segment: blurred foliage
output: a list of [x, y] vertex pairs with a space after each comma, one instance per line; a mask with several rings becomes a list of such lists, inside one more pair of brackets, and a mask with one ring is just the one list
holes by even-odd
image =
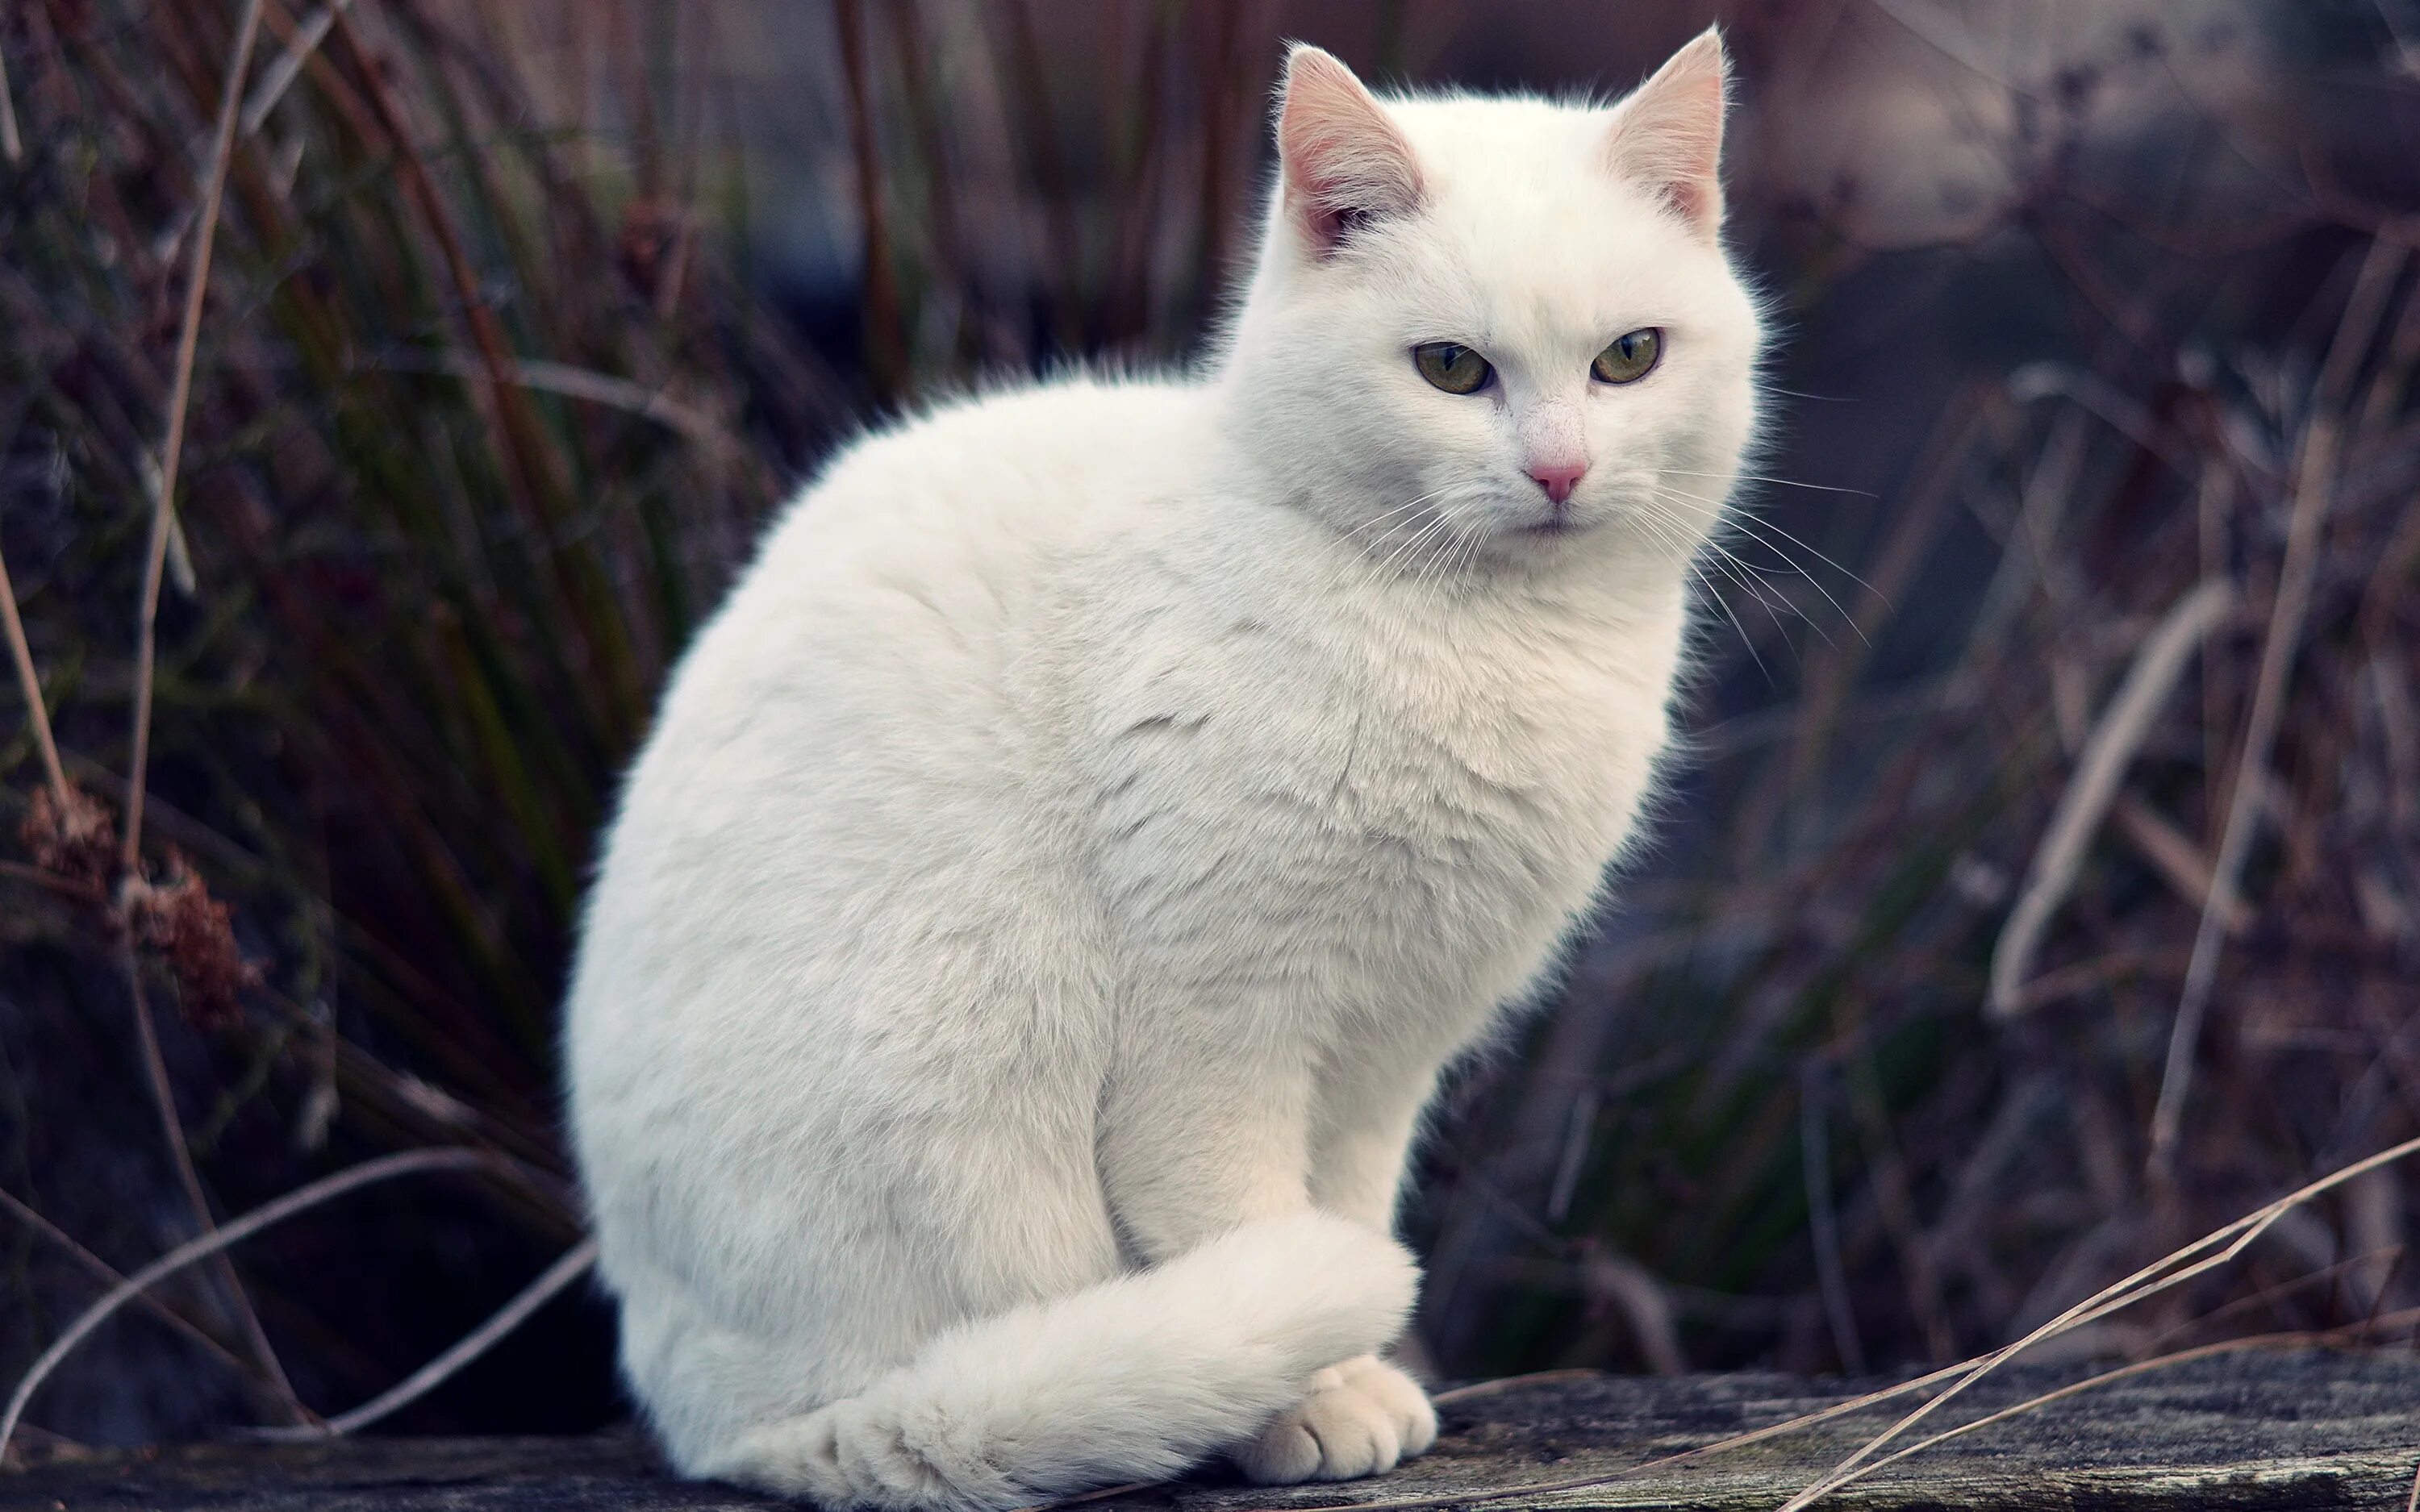
[[[1563, 1364], [1869, 1369], [1968, 1353], [2321, 1168], [2411, 1133], [2420, 1115], [2420, 641], [2414, 88], [2392, 5], [2203, 4], [2060, 35], [2043, 6], [1762, 0], [1726, 10], [1746, 89], [1730, 156], [1736, 231], [1789, 335], [1775, 366], [1778, 440], [1726, 558], [1711, 559], [1698, 735], [1654, 847], [1523, 1047], [1464, 1079], [1411, 1217], [1433, 1257], [1424, 1335], [1457, 1374]], [[1626, 83], [1707, 19], [1703, 7], [963, 3], [521, 6], [477, 0], [268, 1], [209, 286], [179, 503], [181, 573], [163, 612], [149, 835], [192, 854], [266, 970], [241, 1024], [170, 1045], [196, 1160], [232, 1211], [349, 1153], [436, 1141], [488, 1146], [558, 1176], [551, 1025], [589, 845], [664, 671], [793, 475], [884, 407], [1068, 356], [1179, 358], [1196, 349], [1243, 238], [1277, 37], [1311, 35], [1376, 72], [1493, 85]], [[0, 171], [0, 533], [73, 778], [121, 796], [140, 544], [235, 1], [29, 0], [0, 18], [23, 156]], [[333, 1408], [386, 1385], [522, 1279], [577, 1227], [569, 1202], [529, 1197], [310, 1220], [244, 1251], [242, 1270], [305, 1397]], [[156, 1129], [85, 1105], [61, 1057], [116, 1070], [124, 1010], [75, 900], [22, 868], [8, 872], [0, 1181], [128, 1269], [182, 1221], [113, 1194], [92, 1148], [155, 1155]], [[2406, 1305], [2409, 1178], [2387, 1173], [2288, 1226], [2261, 1258], [2086, 1347], [2136, 1352], [2191, 1331], [2332, 1324]], [[1982, 1013], [1992, 953], [2079, 756], [2151, 625], [2205, 579], [2232, 583], [2239, 606], [2135, 742], [2118, 797], [2062, 895], [2013, 1018]], [[2147, 1144], [2195, 934], [2238, 783], [2251, 780], [2258, 823], [2171, 1162]], [[2297, 505], [2318, 488], [2322, 531], [2273, 751], [2246, 773], [2241, 753]], [[90, 1284], [49, 1238], [13, 1239], [5, 1377]], [[511, 1353], [412, 1421], [494, 1428], [539, 1422], [520, 1398], [558, 1360]], [[59, 1430], [133, 1438], [196, 1427], [196, 1405], [55, 1409]], [[0, 802], [21, 812], [39, 779], [23, 723], [0, 722]], [[335, 1257], [374, 1239], [387, 1268], [375, 1320]], [[812, 135], [767, 162], [763, 120], [798, 105]], [[1965, 163], [1896, 191], [1852, 170]], [[222, 1344], [233, 1327], [198, 1291], [175, 1305]]]

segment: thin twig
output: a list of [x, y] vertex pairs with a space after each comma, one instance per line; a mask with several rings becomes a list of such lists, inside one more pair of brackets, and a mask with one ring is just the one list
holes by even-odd
[[[122, 1284], [126, 1277], [12, 1193], [0, 1189], [0, 1205], [44, 1238], [105, 1288]], [[255, 1365], [243, 1360], [200, 1326], [150, 1293], [145, 1293], [134, 1299], [141, 1306], [217, 1358], [238, 1375], [268, 1386]]]
[[[2015, 1341], [1953, 1369], [1963, 1372], [1960, 1380], [1841, 1461], [1831, 1473], [1787, 1502], [1777, 1512], [1797, 1512], [1838, 1485], [1872, 1454], [1999, 1366], [2034, 1345], [2105, 1317], [2232, 1260], [2290, 1211], [2319, 1195], [2420, 1151], [2420, 1138], [2411, 1139], [2346, 1166], [2177, 1250], [2073, 1306]], [[2224, 1244], [2216, 1253], [2193, 1261], [2192, 1257]]]
[[2045, 928], [2072, 886], [2090, 841], [2116, 795], [2128, 764], [2148, 737], [2157, 715], [2200, 641], [2224, 617], [2234, 600], [2231, 588], [2222, 580], [2203, 583], [2174, 605], [2144, 641], [2119, 688], [2089, 737], [2029, 868], [2025, 886], [1996, 943], [1990, 970], [1989, 1011], [1996, 1017], [2011, 1017], [2024, 1007], [2023, 987]]
[[4, 1456], [31, 1397], [71, 1351], [128, 1302], [170, 1274], [304, 1211], [367, 1185], [407, 1175], [444, 1170], [490, 1169], [509, 1172], [511, 1162], [476, 1149], [443, 1149], [410, 1151], [375, 1159], [309, 1183], [237, 1218], [216, 1231], [186, 1242], [135, 1273], [79, 1315], [36, 1361], [19, 1383], [0, 1417], [0, 1458]]
[[1820, 1289], [1842, 1368], [1854, 1376], [1865, 1373], [1866, 1362], [1849, 1293], [1832, 1191], [1832, 1175], [1825, 1114], [1830, 1086], [1827, 1063], [1820, 1059], [1805, 1063], [1800, 1079], [1800, 1112], [1802, 1171], [1809, 1207], [1809, 1235], [1816, 1257]]
[[1605, 1380], [1607, 1372], [1592, 1368], [1579, 1367], [1550, 1370], [1485, 1381], [1435, 1394], [1430, 1398], [1433, 1406], [1451, 1405], [1537, 1385], [1575, 1383]]
[[27, 708], [28, 719], [44, 764], [47, 779], [63, 810], [69, 802], [69, 791], [39, 678], [22, 622], [12, 582], [4, 560], [0, 557], [0, 615], [4, 615], [10, 654]]
[[154, 500], [139, 608], [129, 797], [121, 843], [123, 870], [133, 872], [139, 859], [156, 656], [156, 620], [178, 478], [197, 344], [223, 193], [234, 146], [243, 85], [261, 21], [262, 0], [245, 0], [225, 77], [210, 165], [196, 225], [194, 267], [188, 283], [168, 409], [168, 425], [163, 449], [158, 497]]
[[[116, 945], [116, 960], [128, 989], [148, 1088], [163, 1128], [163, 1136], [200, 1237], [207, 1240], [216, 1227], [210, 1205], [202, 1187], [183, 1129], [130, 933], [121, 926]], [[230, 1296], [230, 1304], [247, 1346], [273, 1391], [299, 1423], [310, 1421], [313, 1415], [302, 1406], [267, 1337], [231, 1258], [221, 1254], [216, 1266]]]
[[2305, 434], [2287, 549], [2255, 685], [2254, 698], [2236, 764], [2233, 789], [2172, 1030], [2151, 1128], [2149, 1168], [2157, 1179], [2171, 1171], [2191, 1079], [2192, 1064], [2214, 984], [2218, 955], [2249, 851], [2275, 736], [2283, 715], [2288, 677], [2310, 599], [2328, 499], [2332, 493], [2339, 439], [2336, 415], [2315, 416]]
[[350, 6], [353, 0], [330, 0], [298, 28], [284, 51], [265, 70], [244, 104], [240, 119], [240, 133], [247, 139], [259, 131], [271, 112], [329, 33], [338, 15]]
[[1474, 1491], [1466, 1490], [1433, 1496], [1361, 1503], [1324, 1504], [1302, 1507], [1247, 1508], [1242, 1512], [1423, 1512], [1428, 1509], [1590, 1489], [1773, 1440], [1916, 1392], [1954, 1376], [1960, 1367], [1950, 1366], [1782, 1422], [1605, 1473]]
[[2405, 248], [2381, 239], [2370, 244], [2314, 386], [2311, 415], [2302, 440], [2288, 541], [2218, 850], [2213, 862], [2212, 887], [2203, 904], [2171, 1034], [2151, 1130], [2149, 1169], [2155, 1181], [2170, 1177], [2197, 1043], [2211, 993], [2226, 918], [2235, 906], [2291, 672], [2308, 609], [2352, 379], [2384, 315], [2386, 300], [2409, 255]]
[[901, 397], [908, 379], [908, 367], [904, 318], [892, 257], [879, 161], [867, 78], [868, 59], [863, 35], [864, 18], [856, 0], [834, 0], [833, 12], [838, 37], [861, 222], [861, 285], [864, 294], [864, 343], [868, 367], [879, 396], [887, 402]]
[[250, 1436], [273, 1441], [303, 1441], [345, 1435], [380, 1421], [420, 1398], [495, 1345], [542, 1305], [590, 1271], [597, 1258], [597, 1242], [592, 1236], [574, 1246], [481, 1325], [387, 1392], [315, 1427], [262, 1429]]
[[22, 163], [23, 157], [23, 149], [6, 66], [5, 54], [0, 54], [0, 154], [12, 165]]
[[[552, 393], [611, 408], [659, 424], [696, 444], [723, 456], [737, 456], [743, 444], [704, 410], [633, 380], [565, 363], [540, 360], [507, 360], [501, 368], [507, 380], [524, 388]], [[451, 350], [433, 354], [398, 352], [380, 360], [375, 366], [392, 371], [439, 373], [474, 380], [489, 371], [481, 358]]]
[[[2015, 1343], [1987, 1354], [1771, 1426], [1606, 1473], [1489, 1489], [1398, 1500], [1251, 1510], [1255, 1512], [1407, 1512], [1590, 1489], [1771, 1440], [1958, 1378], [1950, 1386], [1792, 1500], [1781, 1512], [1794, 1512], [1835, 1487], [1834, 1477], [1851, 1473], [1872, 1452], [2001, 1363], [2037, 1342], [2099, 1318], [2232, 1258], [2287, 1211], [2362, 1175], [2420, 1151], [2420, 1137], [2368, 1156], [2231, 1223], [2095, 1295]], [[2219, 1256], [2163, 1277], [2161, 1273], [2189, 1256], [2233, 1239]]]
[[2327, 1343], [2335, 1334], [2281, 1333], [2217, 1342], [2117, 1367], [2028, 1398], [1960, 1426], [1936, 1433], [1876, 1460], [1834, 1484], [1836, 1490], [1928, 1448], [2082, 1394], [2134, 1377], [2215, 1356], [2263, 1349], [2305, 1348]]

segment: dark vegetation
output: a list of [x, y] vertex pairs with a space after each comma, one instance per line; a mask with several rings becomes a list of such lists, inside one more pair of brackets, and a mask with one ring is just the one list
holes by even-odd
[[[579, 1239], [553, 1100], [552, 1012], [589, 843], [664, 669], [787, 486], [858, 423], [986, 373], [1195, 350], [1260, 180], [1263, 99], [1280, 35], [1311, 36], [1381, 76], [1620, 88], [1709, 19], [1705, 7], [1131, 3], [503, 4], [501, 0], [264, 0], [223, 155], [217, 131], [250, 0], [25, 0], [0, 12], [0, 537], [70, 796], [22, 717], [0, 721], [0, 804], [23, 841], [0, 868], [0, 1381], [11, 1381], [101, 1287], [198, 1230], [363, 1158], [434, 1146], [481, 1151], [486, 1180], [424, 1174], [308, 1211], [107, 1323], [35, 1401], [32, 1421], [70, 1440], [133, 1443], [352, 1405], [436, 1355]], [[1458, 1376], [1559, 1365], [1882, 1370], [1988, 1350], [2235, 1215], [2420, 1128], [2420, 17], [2402, 0], [2074, 7], [1913, 0], [1756, 0], [1725, 8], [1745, 86], [1730, 157], [1735, 234], [1775, 301], [1776, 442], [1710, 591], [1694, 749], [1662, 823], [1552, 1016], [1459, 1088], [1410, 1221], [1433, 1258], [1424, 1338]], [[2282, 1215], [2246, 1257], [2054, 1346], [2133, 1358], [2236, 1333], [2322, 1329], [2409, 1341], [2412, 1174], [2386, 1166]], [[393, 1423], [409, 1428], [565, 1429], [613, 1414], [604, 1317], [569, 1297]], [[156, 668], [136, 636], [163, 471], [177, 509], [161, 544]], [[210, 270], [180, 353], [199, 244]]]

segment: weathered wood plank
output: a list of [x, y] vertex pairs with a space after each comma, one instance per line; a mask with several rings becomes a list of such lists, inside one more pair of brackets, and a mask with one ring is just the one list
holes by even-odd
[[[2125, 1381], [1953, 1442], [1838, 1493], [1825, 1506], [1907, 1512], [1990, 1507], [2132, 1512], [2135, 1509], [2403, 1509], [2420, 1462], [2420, 1356], [2305, 1351], [2220, 1356]], [[358, 1440], [304, 1446], [208, 1445], [56, 1463], [0, 1477], [0, 1507], [220, 1512], [581, 1512], [608, 1507], [705, 1512], [777, 1504], [721, 1487], [670, 1480], [633, 1434], [574, 1440]], [[1440, 1496], [1453, 1497], [1606, 1473], [1814, 1410], [1847, 1394], [1847, 1386], [1765, 1374], [1667, 1380], [1604, 1378], [1518, 1386], [1449, 1407], [1444, 1439], [1431, 1455], [1384, 1480], [1268, 1490], [1204, 1478], [1089, 1504], [1100, 1512], [1241, 1512]], [[1743, 1451], [1580, 1491], [1514, 1497], [1485, 1504], [1517, 1509], [1667, 1508], [1726, 1512], [1773, 1508], [1891, 1417], [1878, 1410]], [[1953, 1422], [2074, 1379], [2075, 1373], [2018, 1369], [1953, 1404]]]

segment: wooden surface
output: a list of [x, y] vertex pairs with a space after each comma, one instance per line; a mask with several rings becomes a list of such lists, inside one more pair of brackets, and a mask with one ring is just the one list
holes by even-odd
[[[2219, 1356], [2118, 1382], [1954, 1441], [1834, 1494], [1820, 1505], [1843, 1508], [2273, 1509], [2405, 1507], [2420, 1460], [2420, 1359], [2407, 1353], [2261, 1352]], [[365, 1439], [296, 1446], [217, 1444], [63, 1461], [0, 1474], [0, 1507], [238, 1512], [452, 1512], [739, 1508], [780, 1504], [726, 1488], [668, 1479], [634, 1433], [583, 1439]], [[1665, 1380], [1609, 1378], [1545, 1381], [1472, 1396], [1444, 1409], [1446, 1433], [1432, 1454], [1380, 1480], [1270, 1489], [1237, 1485], [1215, 1475], [1085, 1504], [1084, 1512], [1242, 1512], [1446, 1496], [1464, 1505], [1473, 1494], [1623, 1471], [1649, 1459], [1806, 1412], [1847, 1394], [1844, 1386], [1764, 1374]], [[1897, 1413], [1876, 1409], [1744, 1450], [1585, 1489], [1515, 1496], [1479, 1504], [1499, 1507], [1773, 1509]], [[1947, 1407], [1943, 1426], [2078, 1378], [2081, 1372], [2015, 1369]]]

